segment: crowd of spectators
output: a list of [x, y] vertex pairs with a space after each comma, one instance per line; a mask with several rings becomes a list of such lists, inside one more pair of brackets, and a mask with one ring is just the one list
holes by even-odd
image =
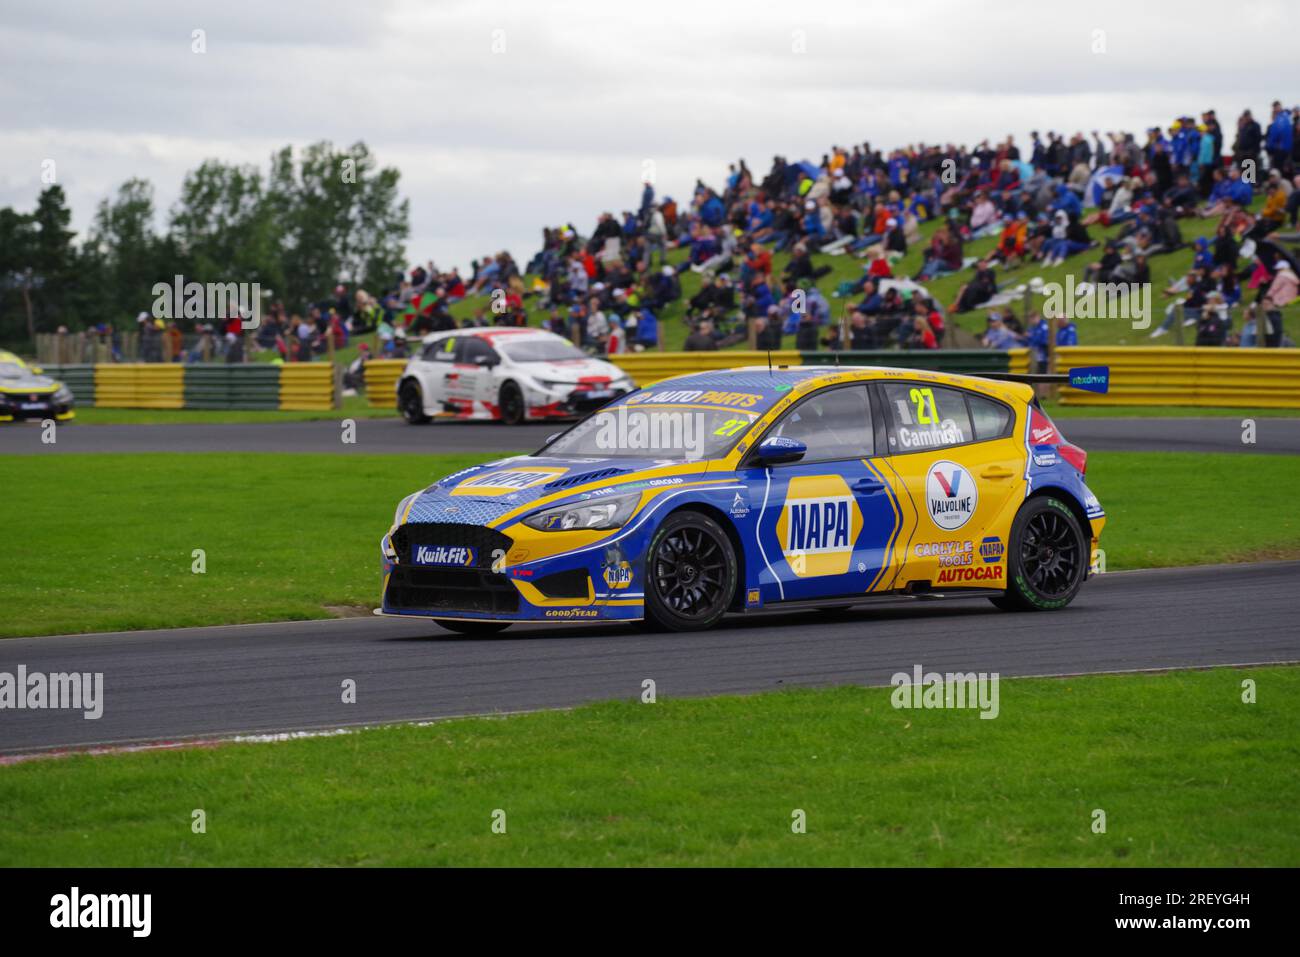
[[[1216, 218], [1214, 241], [1198, 243], [1193, 271], [1166, 291], [1189, 325], [1253, 296], [1252, 309], [1269, 317], [1269, 341], [1281, 338], [1280, 308], [1294, 284], [1296, 263], [1281, 241], [1294, 239], [1300, 207], [1300, 111], [1274, 103], [1266, 126], [1245, 111], [1228, 134], [1212, 110], [1135, 134], [1033, 134], [1023, 151], [1012, 136], [972, 147], [921, 145], [882, 151], [867, 143], [833, 147], [816, 163], [777, 156], [760, 176], [743, 159], [732, 164], [720, 191], [698, 180], [687, 203], [656, 194], [653, 183], [644, 183], [637, 208], [601, 214], [587, 237], [572, 224], [544, 228], [541, 247], [522, 271], [507, 251], [476, 259], [468, 277], [426, 263], [375, 296], [340, 286], [326, 299], [292, 315], [273, 303], [253, 337], [251, 348], [274, 350], [286, 361], [306, 361], [372, 331], [383, 356], [404, 356], [407, 339], [459, 325], [449, 307], [466, 296], [487, 296], [487, 304], [459, 324], [539, 324], [601, 355], [658, 346], [664, 309], [680, 302], [687, 350], [712, 350], [753, 338], [759, 348], [838, 349], [937, 349], [950, 331], [944, 317], [998, 304], [1000, 273], [1034, 262], [1048, 268], [1076, 260], [1075, 273], [1090, 282], [1149, 282], [1151, 259], [1185, 247], [1180, 221]], [[982, 341], [993, 347], [1046, 343], [1047, 323], [1031, 316], [1025, 327], [1001, 310], [991, 317]], [[861, 274], [827, 293], [818, 288], [835, 255], [861, 259]], [[925, 284], [955, 273], [965, 277], [951, 303], [939, 304]], [[1197, 330], [1197, 341], [1209, 344], [1234, 341], [1227, 325]], [[896, 273], [904, 254], [921, 244], [921, 265], [908, 277]], [[967, 244], [984, 236], [997, 239], [987, 256], [968, 256]], [[698, 291], [684, 299], [681, 278], [688, 271], [701, 275]], [[208, 330], [233, 351], [238, 331]], [[1089, 231], [1098, 227], [1120, 227], [1103, 245]], [[1069, 322], [1056, 333], [1071, 341], [1078, 333]], [[784, 268], [775, 269], [773, 253], [789, 252]], [[923, 243], [921, 225], [938, 221]], [[1264, 204], [1250, 212], [1261, 190]], [[1170, 317], [1153, 334], [1169, 330]]]

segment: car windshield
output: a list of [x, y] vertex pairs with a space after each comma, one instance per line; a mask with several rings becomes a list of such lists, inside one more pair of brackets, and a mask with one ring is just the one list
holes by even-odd
[[559, 338], [554, 339], [540, 338], [532, 339], [500, 345], [500, 349], [511, 361], [519, 363], [560, 361], [587, 358], [586, 354], [572, 344]]
[[24, 367], [12, 362], [0, 362], [0, 378], [20, 378], [26, 376], [28, 373]]
[[548, 445], [539, 454], [550, 456], [583, 458], [634, 457], [684, 461], [719, 458], [727, 454], [760, 416], [775, 402], [779, 394], [705, 389], [679, 389], [650, 387], [621, 398], [599, 410]]

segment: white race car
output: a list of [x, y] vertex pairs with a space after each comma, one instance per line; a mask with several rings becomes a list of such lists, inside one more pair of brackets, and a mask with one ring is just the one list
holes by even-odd
[[397, 383], [397, 408], [410, 424], [423, 424], [434, 418], [497, 420], [510, 424], [533, 420], [580, 417], [637, 388], [629, 375], [613, 364], [587, 355], [566, 339], [543, 329], [482, 327], [432, 333], [423, 339], [419, 353], [410, 359]]

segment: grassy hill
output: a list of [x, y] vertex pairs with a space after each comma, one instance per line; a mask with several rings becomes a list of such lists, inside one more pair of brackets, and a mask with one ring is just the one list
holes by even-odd
[[[1174, 333], [1154, 341], [1150, 337], [1172, 299], [1162, 295], [1162, 290], [1187, 272], [1193, 259], [1192, 244], [1197, 237], [1213, 236], [1218, 219], [1180, 219], [1179, 224], [1186, 245], [1173, 253], [1152, 257], [1149, 262], [1152, 278], [1152, 328], [1135, 331], [1127, 321], [1116, 319], [1078, 319], [1080, 345], [1175, 345]], [[1088, 229], [1097, 246], [1050, 270], [1031, 262], [1012, 270], [998, 270], [999, 289], [1014, 287], [1038, 276], [1046, 282], [1064, 282], [1071, 273], [1077, 282], [1082, 279], [1085, 266], [1101, 258], [1103, 241], [1120, 233], [1121, 226], [1106, 228], [1095, 226]], [[669, 351], [680, 350], [688, 332], [684, 320], [687, 300], [699, 290], [702, 277], [688, 270], [682, 274], [683, 298], [662, 311], [660, 329], [662, 348]], [[851, 301], [831, 297], [840, 282], [860, 277], [865, 262], [848, 255], [835, 256], [814, 254], [814, 264], [831, 266], [831, 272], [816, 283], [834, 307], [836, 317]], [[921, 224], [922, 241], [912, 246], [904, 259], [894, 265], [895, 276], [912, 276], [919, 270], [928, 241], [939, 221]], [[971, 278], [972, 269], [930, 281], [927, 286], [945, 309], [955, 300], [960, 286]], [[489, 307], [488, 296], [471, 296], [451, 306], [451, 313], [459, 320], [470, 319], [479, 309]], [[949, 319], [975, 336], [983, 334], [986, 312], [980, 309]], [[964, 255], [981, 257], [996, 248], [996, 236], [967, 242]], [[1294, 338], [1300, 334], [1296, 319], [1300, 316], [1300, 302], [1283, 309], [1286, 330]], [[526, 300], [531, 325], [540, 324], [543, 315], [536, 295]], [[778, 276], [789, 260], [788, 252], [774, 255], [774, 275]], [[356, 357], [356, 341], [337, 355], [342, 362]], [[1234, 329], [1239, 332], [1243, 321], [1240, 307], [1233, 311]], [[685, 258], [686, 250], [674, 250], [668, 260], [676, 264]], [[1185, 329], [1184, 344], [1193, 344], [1194, 329]], [[1019, 315], [1024, 307], [1019, 301], [1009, 306]], [[374, 335], [362, 338], [376, 348]], [[793, 337], [787, 337], [786, 346], [793, 347]], [[1041, 295], [1033, 303], [1041, 309]]]

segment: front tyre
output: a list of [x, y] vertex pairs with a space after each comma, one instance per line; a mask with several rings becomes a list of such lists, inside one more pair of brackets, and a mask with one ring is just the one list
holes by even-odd
[[1005, 595], [990, 599], [998, 608], [1011, 611], [1037, 611], [1063, 608], [1073, 600], [1085, 577], [1089, 556], [1088, 542], [1073, 512], [1064, 502], [1049, 496], [1030, 498], [1021, 508], [1012, 524], [1007, 559], [1008, 588]]
[[671, 514], [656, 531], [647, 550], [646, 564], [645, 613], [648, 622], [670, 632], [706, 629], [715, 624], [725, 613], [735, 592], [738, 574], [736, 557], [729, 538], [721, 526], [709, 516], [694, 511], [682, 511]]
[[519, 386], [511, 380], [502, 385], [498, 399], [501, 421], [508, 425], [517, 425], [523, 422], [526, 416], [526, 407], [523, 394]]
[[485, 637], [499, 633], [508, 628], [510, 623], [468, 620], [434, 619], [435, 623], [446, 629], [459, 634], [477, 637]]
[[413, 380], [408, 380], [400, 386], [398, 397], [398, 408], [405, 420], [410, 424], [427, 424], [431, 419], [424, 411], [422, 394], [419, 384]]

